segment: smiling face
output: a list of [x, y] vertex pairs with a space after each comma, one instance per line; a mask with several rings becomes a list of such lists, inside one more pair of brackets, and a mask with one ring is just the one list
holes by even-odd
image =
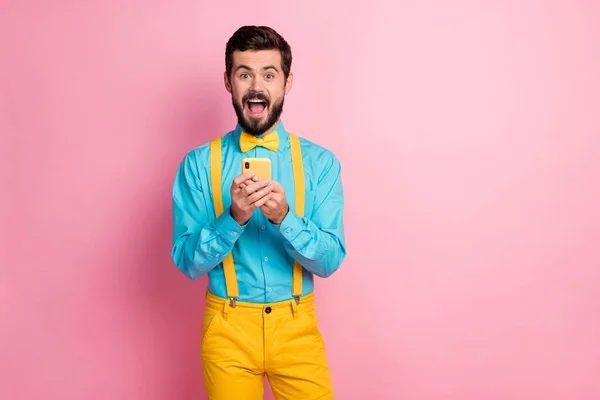
[[248, 133], [256, 136], [268, 133], [278, 124], [283, 107], [285, 95], [291, 90], [293, 76], [291, 72], [287, 80], [281, 66], [281, 53], [277, 50], [250, 50], [241, 52], [237, 50], [233, 53], [233, 63], [230, 77], [225, 72], [225, 86], [232, 96], [232, 102], [237, 115], [240, 126]]

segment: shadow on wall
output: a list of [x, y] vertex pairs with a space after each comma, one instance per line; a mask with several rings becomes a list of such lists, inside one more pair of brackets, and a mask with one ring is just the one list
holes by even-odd
[[193, 78], [174, 89], [173, 94], [152, 115], [156, 116], [157, 130], [154, 137], [158, 151], [157, 164], [153, 166], [157, 179], [151, 180], [155, 199], [150, 221], [140, 221], [139, 226], [147, 226], [146, 237], [137, 242], [140, 247], [138, 254], [143, 254], [142, 261], [136, 266], [140, 289], [139, 298], [134, 300], [134, 304], [145, 305], [146, 309], [134, 311], [148, 313], [150, 329], [154, 330], [150, 351], [155, 352], [153, 378], [154, 393], [145, 393], [147, 399], [172, 399], [191, 400], [206, 399], [203, 382], [199, 347], [207, 283], [206, 277], [196, 280], [190, 280], [177, 269], [170, 256], [172, 244], [172, 203], [171, 193], [174, 176], [185, 153], [224, 133], [223, 128], [231, 118], [225, 116], [229, 104], [215, 101], [223, 87], [217, 87], [218, 81], [204, 84]]

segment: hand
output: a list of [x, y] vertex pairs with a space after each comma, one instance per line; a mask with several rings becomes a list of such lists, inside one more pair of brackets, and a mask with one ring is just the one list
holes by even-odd
[[289, 206], [287, 202], [284, 188], [276, 181], [270, 181], [273, 188], [269, 198], [260, 208], [263, 213], [269, 220], [275, 224], [281, 224], [289, 211]]
[[261, 207], [271, 198], [272, 192], [274, 186], [267, 180], [263, 180], [255, 176], [253, 172], [249, 172], [238, 176], [234, 179], [230, 189], [232, 203], [230, 210], [231, 216], [235, 219], [238, 224], [242, 225], [246, 224], [256, 209]]

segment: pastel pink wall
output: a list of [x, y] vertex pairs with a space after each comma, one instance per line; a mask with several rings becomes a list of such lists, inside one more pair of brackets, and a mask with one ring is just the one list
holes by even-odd
[[206, 2], [174, 0], [167, 2], [5, 2], [0, 5], [1, 258], [0, 281], [0, 399], [204, 399], [198, 345], [206, 280], [188, 281], [171, 263], [170, 189], [177, 164], [186, 151], [234, 127], [234, 114], [222, 82], [224, 42], [242, 24], [270, 24], [287, 37], [294, 48], [295, 87], [286, 101], [285, 126], [332, 149], [341, 158], [347, 199], [346, 220], [349, 256], [337, 275], [318, 282], [317, 301], [339, 399], [524, 399], [600, 399], [600, 161], [600, 7], [592, 1], [383, 2]]

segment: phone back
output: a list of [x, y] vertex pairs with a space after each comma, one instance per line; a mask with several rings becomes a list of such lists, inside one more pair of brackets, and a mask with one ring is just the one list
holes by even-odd
[[242, 173], [250, 172], [251, 171], [255, 173], [255, 175], [263, 179], [271, 180], [271, 160], [267, 158], [244, 158], [242, 162]]

